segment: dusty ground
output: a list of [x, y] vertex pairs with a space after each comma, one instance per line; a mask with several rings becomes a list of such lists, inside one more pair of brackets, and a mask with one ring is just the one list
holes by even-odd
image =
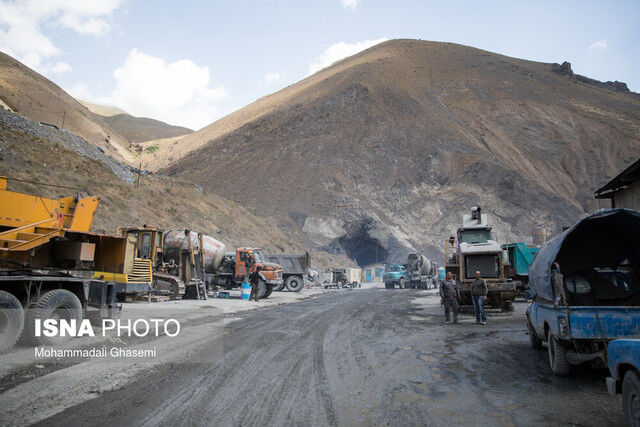
[[[2, 423], [42, 421], [45, 425], [124, 424], [130, 425], [185, 424], [257, 425], [272, 424], [405, 424], [560, 425], [618, 425], [622, 423], [619, 399], [607, 395], [604, 383], [605, 371], [582, 368], [571, 378], [555, 378], [548, 370], [546, 352], [530, 350], [523, 320], [524, 304], [517, 304], [514, 314], [490, 313], [488, 326], [474, 326], [472, 317], [464, 314], [461, 325], [444, 325], [438, 297], [429, 291], [368, 289], [357, 291], [338, 291], [292, 304], [231, 315], [240, 319], [225, 324], [222, 336], [223, 358], [218, 351], [219, 340], [198, 335], [201, 325], [192, 327], [192, 349], [205, 364], [179, 363], [179, 357], [158, 366], [107, 372], [117, 384], [108, 387], [98, 384], [87, 390], [83, 384], [91, 379], [77, 380], [86, 369], [46, 375], [0, 394]], [[51, 402], [76, 401], [62, 412], [47, 410], [47, 397]], [[40, 395], [40, 399], [30, 398], [31, 394]]]

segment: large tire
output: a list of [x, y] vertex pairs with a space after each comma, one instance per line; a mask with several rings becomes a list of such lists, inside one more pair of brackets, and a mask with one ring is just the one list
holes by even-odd
[[623, 380], [622, 387], [623, 412], [626, 423], [629, 426], [636, 427], [640, 427], [640, 378], [637, 372], [631, 370], [626, 372]]
[[273, 291], [281, 291], [283, 290], [285, 286], [285, 282], [284, 281], [278, 284], [273, 286]]
[[541, 349], [543, 344], [542, 341], [537, 334], [534, 329], [528, 317], [527, 318], [527, 327], [528, 329], [530, 346], [534, 349]]
[[403, 278], [401, 278], [399, 282], [399, 289], [405, 289], [405, 282]]
[[394, 289], [394, 286], [392, 282], [385, 282], [385, 288], [388, 289]]
[[285, 282], [285, 285], [288, 290], [292, 292], [298, 292], [302, 290], [304, 286], [304, 281], [302, 277], [296, 275], [292, 275], [287, 278]]
[[263, 298], [267, 298], [272, 294], [273, 290], [273, 285], [267, 284], [266, 286], [266, 290], [265, 294]]
[[0, 291], [0, 354], [8, 351], [16, 344], [22, 333], [25, 321], [23, 308], [19, 300], [13, 295], [5, 291]]
[[55, 337], [35, 336], [35, 319], [43, 319], [54, 318], [59, 320], [64, 319], [68, 320], [75, 319], [78, 325], [83, 320], [83, 310], [82, 305], [77, 296], [68, 290], [60, 289], [55, 289], [47, 292], [42, 295], [34, 308], [27, 310], [26, 321], [26, 330], [27, 334], [26, 339], [31, 343], [35, 345], [52, 345], [59, 344], [70, 339], [72, 337]]
[[566, 357], [566, 349], [560, 345], [559, 340], [549, 331], [547, 344], [550, 366], [553, 372], [557, 376], [564, 377], [570, 375], [570, 365]]
[[[267, 286], [265, 281], [261, 279], [259, 279], [258, 286], [258, 299], [262, 299], [266, 297], [267, 293]], [[271, 288], [271, 292], [273, 290], [272, 286]]]

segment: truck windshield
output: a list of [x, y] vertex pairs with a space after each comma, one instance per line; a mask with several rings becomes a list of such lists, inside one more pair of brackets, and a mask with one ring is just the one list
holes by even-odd
[[475, 277], [475, 272], [480, 271], [481, 278], [498, 278], [500, 273], [499, 268], [499, 259], [497, 254], [481, 254], [479, 255], [469, 255], [465, 257], [465, 275], [466, 279], [471, 279]]
[[461, 230], [459, 233], [459, 243], [468, 243], [472, 244], [477, 243], [484, 243], [491, 239], [491, 230], [487, 229], [480, 229], [478, 230]]
[[254, 252], [253, 250], [254, 261], [258, 263], [262, 263], [265, 262], [265, 259], [261, 251], [255, 250]]

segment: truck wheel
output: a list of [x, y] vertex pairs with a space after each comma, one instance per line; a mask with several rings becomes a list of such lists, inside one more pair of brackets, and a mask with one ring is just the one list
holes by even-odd
[[623, 380], [622, 389], [623, 412], [627, 426], [640, 426], [640, 378], [635, 371], [630, 370], [626, 372]]
[[[266, 298], [267, 292], [267, 286], [265, 281], [261, 279], [259, 279], [258, 286], [258, 299], [261, 299]], [[274, 288], [271, 288], [271, 292], [273, 289]]]
[[278, 284], [273, 286], [273, 291], [283, 291], [281, 290], [285, 287], [285, 283], [284, 281]]
[[386, 282], [385, 283], [385, 288], [388, 289], [393, 289], [394, 287], [394, 285], [390, 283]]
[[81, 302], [76, 295], [69, 291], [64, 289], [55, 289], [47, 292], [42, 295], [34, 308], [27, 310], [26, 323], [27, 321], [27, 334], [26, 338], [34, 345], [53, 345], [58, 344], [67, 340], [72, 337], [55, 337], [35, 336], [35, 319], [55, 319], [59, 321], [63, 319], [67, 320], [76, 319], [77, 325], [83, 320], [83, 311]]
[[405, 283], [404, 279], [400, 279], [399, 283], [399, 287], [400, 289], [404, 289], [405, 287]]
[[267, 284], [266, 286], [266, 290], [265, 294], [263, 298], [267, 298], [272, 294], [274, 286], [272, 285]]
[[527, 318], [527, 324], [529, 336], [530, 346], [534, 349], [541, 349], [542, 347], [542, 341], [538, 336], [533, 327], [528, 317]]
[[292, 292], [297, 292], [301, 291], [304, 286], [304, 282], [302, 278], [303, 277], [292, 275], [294, 276], [289, 276], [285, 282], [285, 285], [288, 290]]
[[24, 326], [24, 310], [19, 300], [13, 295], [5, 291], [0, 291], [0, 354], [8, 351], [14, 346], [20, 337]]
[[570, 365], [566, 357], [566, 349], [560, 345], [559, 341], [553, 334], [549, 333], [547, 343], [550, 366], [554, 374], [561, 377], [568, 376], [570, 372]]

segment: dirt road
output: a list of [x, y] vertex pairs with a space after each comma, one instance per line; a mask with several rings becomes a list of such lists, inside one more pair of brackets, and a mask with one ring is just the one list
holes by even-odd
[[524, 304], [518, 304], [512, 314], [490, 313], [488, 326], [473, 326], [471, 316], [462, 316], [462, 325], [445, 325], [437, 297], [424, 291], [374, 289], [358, 292], [337, 292], [297, 303], [247, 313], [224, 329], [224, 364], [183, 365], [179, 363], [163, 366], [120, 389], [104, 393], [42, 421], [43, 425], [125, 424], [144, 425], [170, 424], [227, 425], [267, 424], [442, 424], [462, 423], [494, 425], [544, 424], [613, 425], [622, 423], [620, 401], [606, 393], [603, 371], [582, 369], [572, 378], [555, 378], [549, 371], [545, 351], [530, 351], [523, 318]]

